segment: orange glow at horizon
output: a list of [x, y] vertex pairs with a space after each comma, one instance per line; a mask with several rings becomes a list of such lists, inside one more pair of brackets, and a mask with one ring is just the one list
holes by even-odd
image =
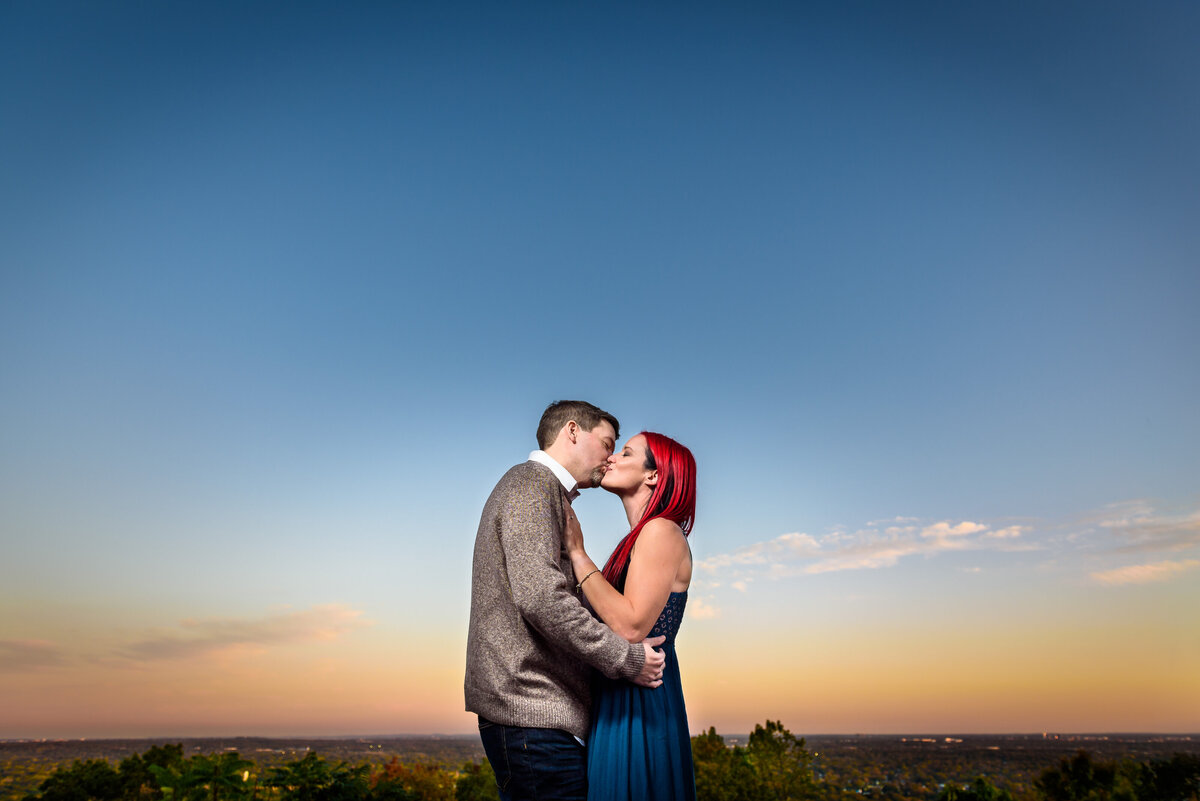
[[[766, 719], [780, 719], [796, 733], [865, 733], [1097, 731], [1185, 731], [1193, 727], [1200, 690], [1195, 656], [1174, 665], [1148, 666], [1133, 647], [1113, 650], [1108, 641], [1089, 636], [1068, 642], [1051, 630], [1031, 631], [1019, 638], [970, 631], [951, 638], [955, 647], [939, 646], [942, 634], [860, 630], [853, 637], [814, 632], [807, 638], [757, 645], [749, 654], [717, 646], [726, 628], [696, 625], [678, 644], [692, 731], [715, 727], [722, 733], [744, 733]], [[0, 695], [11, 736], [118, 736], [457, 733], [473, 732], [474, 719], [462, 710], [462, 644], [459, 636], [429, 634], [389, 639], [363, 631], [337, 641], [254, 649], [228, 648], [192, 661], [136, 665], [103, 663], [8, 676]], [[1136, 632], [1124, 632], [1126, 644], [1138, 646]]]
[[[766, 581], [721, 593], [699, 581], [677, 644], [691, 728], [737, 735], [768, 719], [779, 719], [795, 733], [1197, 732], [1200, 726], [1200, 643], [1184, 610], [1194, 608], [1198, 587], [1186, 581], [1121, 590], [1034, 576], [1015, 594], [1006, 576], [962, 585], [954, 572], [944, 594], [921, 594], [921, 576], [876, 570], [808, 580]], [[472, 733], [476, 723], [463, 709], [466, 609], [461, 600], [436, 616], [399, 605], [389, 608], [330, 603], [297, 608], [283, 605], [202, 618], [187, 610], [37, 604], [11, 627], [0, 689], [0, 737], [411, 734]]]

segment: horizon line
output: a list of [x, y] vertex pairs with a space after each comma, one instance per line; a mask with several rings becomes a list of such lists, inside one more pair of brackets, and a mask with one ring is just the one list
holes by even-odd
[[[91, 736], [73, 737], [54, 736], [34, 737], [28, 736], [0, 737], [0, 743], [92, 742], [174, 740], [304, 740], [327, 741], [352, 740], [381, 740], [418, 737], [432, 739], [477, 739], [477, 733], [433, 733], [347, 734], [261, 734], [185, 735]], [[1152, 737], [1200, 738], [1200, 731], [1031, 731], [970, 732], [947, 730], [932, 731], [854, 732], [817, 732], [794, 734], [799, 737], [1036, 737], [1047, 739], [1070, 737], [1115, 737], [1119, 736]], [[721, 737], [748, 737], [751, 732], [735, 732], [726, 734], [717, 732]], [[706, 734], [706, 729], [690, 736]]]

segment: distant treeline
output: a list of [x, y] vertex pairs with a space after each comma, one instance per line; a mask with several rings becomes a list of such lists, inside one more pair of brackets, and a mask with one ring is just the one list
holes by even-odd
[[[978, 776], [968, 782], [912, 777], [900, 770], [883, 779], [855, 771], [814, 769], [815, 754], [779, 722], [770, 720], [757, 726], [744, 745], [731, 746], [713, 729], [692, 739], [698, 801], [843, 801], [866, 798], [893, 801], [1200, 801], [1200, 754], [1182, 754], [1142, 761], [1128, 758], [1102, 762], [1084, 751], [1046, 767], [1028, 784], [1007, 781], [1004, 776]], [[77, 760], [69, 766], [58, 766], [22, 789], [8, 777], [0, 786], [1, 801], [475, 801], [498, 799], [493, 772], [487, 762], [466, 762], [456, 767], [431, 763], [404, 764], [396, 757], [382, 765], [326, 759], [314, 751], [286, 764], [263, 768], [233, 752], [185, 757], [182, 744], [167, 744], [126, 757], [115, 766], [104, 759]]]

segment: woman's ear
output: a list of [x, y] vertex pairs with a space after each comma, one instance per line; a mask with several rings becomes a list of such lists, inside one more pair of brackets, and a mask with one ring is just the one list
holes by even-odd
[[647, 476], [644, 481], [645, 484], [649, 486], [654, 486], [657, 484], [659, 475], [657, 470], [652, 470]]

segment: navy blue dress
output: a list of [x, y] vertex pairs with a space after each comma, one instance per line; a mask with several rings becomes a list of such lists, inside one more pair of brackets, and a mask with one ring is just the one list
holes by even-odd
[[666, 655], [662, 686], [648, 690], [628, 682], [600, 677], [594, 686], [593, 719], [588, 748], [588, 801], [695, 801], [696, 796], [690, 738], [675, 646], [675, 638], [682, 620], [688, 593], [672, 593], [649, 636], [667, 636], [661, 649]]

